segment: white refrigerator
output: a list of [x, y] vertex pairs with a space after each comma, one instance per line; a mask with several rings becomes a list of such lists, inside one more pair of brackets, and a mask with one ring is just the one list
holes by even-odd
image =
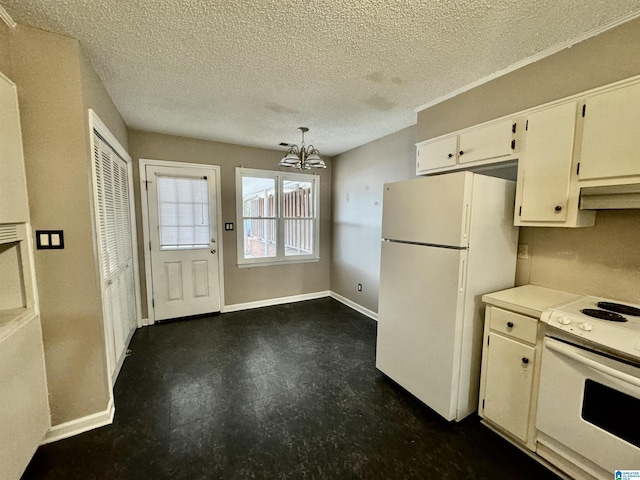
[[457, 172], [384, 185], [380, 284], [376, 362], [377, 368], [446, 419], [459, 421], [477, 410], [484, 312], [481, 296], [486, 293], [512, 287], [514, 283], [517, 251], [518, 230], [513, 224], [515, 184], [511, 181], [468, 172]]

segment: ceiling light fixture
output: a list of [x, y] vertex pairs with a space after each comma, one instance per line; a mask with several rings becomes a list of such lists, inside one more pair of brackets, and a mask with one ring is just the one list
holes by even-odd
[[313, 145], [305, 146], [304, 135], [309, 129], [306, 127], [299, 127], [298, 129], [302, 135], [302, 140], [300, 146], [295, 145], [291, 146], [285, 155], [281, 160], [278, 165], [282, 167], [293, 167], [302, 170], [308, 170], [312, 168], [326, 168], [326, 164], [321, 158], [318, 150], [313, 147]]

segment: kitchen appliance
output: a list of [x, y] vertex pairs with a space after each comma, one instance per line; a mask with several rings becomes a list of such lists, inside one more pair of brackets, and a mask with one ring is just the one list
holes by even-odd
[[640, 470], [640, 430], [638, 421], [640, 409], [640, 306], [592, 297], [586, 298], [546, 311], [540, 319], [547, 323], [543, 349], [536, 423], [538, 432], [536, 453], [578, 478], [612, 479], [616, 470]]
[[444, 174], [384, 185], [380, 282], [376, 367], [446, 419], [459, 421], [477, 409], [483, 326], [482, 294], [510, 287], [514, 284], [518, 231], [512, 224], [515, 186], [512, 181], [466, 172]]

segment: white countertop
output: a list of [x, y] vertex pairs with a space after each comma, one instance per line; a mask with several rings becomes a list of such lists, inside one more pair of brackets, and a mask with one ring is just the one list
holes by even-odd
[[578, 300], [584, 296], [579, 294], [571, 293], [533, 285], [526, 285], [483, 295], [482, 299], [485, 303], [502, 308], [533, 317], [539, 318], [544, 311], [552, 307], [564, 304]]

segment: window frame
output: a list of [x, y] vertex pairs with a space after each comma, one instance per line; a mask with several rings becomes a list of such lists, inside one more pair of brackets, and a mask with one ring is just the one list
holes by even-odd
[[[319, 250], [320, 230], [320, 176], [315, 174], [293, 173], [240, 167], [236, 167], [236, 188], [237, 262], [238, 267], [243, 268], [264, 265], [277, 265], [297, 263], [316, 262], [320, 260]], [[275, 184], [276, 211], [274, 217], [260, 217], [266, 219], [272, 219], [276, 221], [276, 257], [244, 258], [245, 218], [244, 214], [243, 189], [243, 177], [254, 177], [274, 180]], [[312, 221], [313, 227], [313, 252], [308, 255], [285, 255], [284, 235], [285, 229], [285, 218], [283, 214], [284, 181], [312, 182], [313, 216], [299, 218]]]

